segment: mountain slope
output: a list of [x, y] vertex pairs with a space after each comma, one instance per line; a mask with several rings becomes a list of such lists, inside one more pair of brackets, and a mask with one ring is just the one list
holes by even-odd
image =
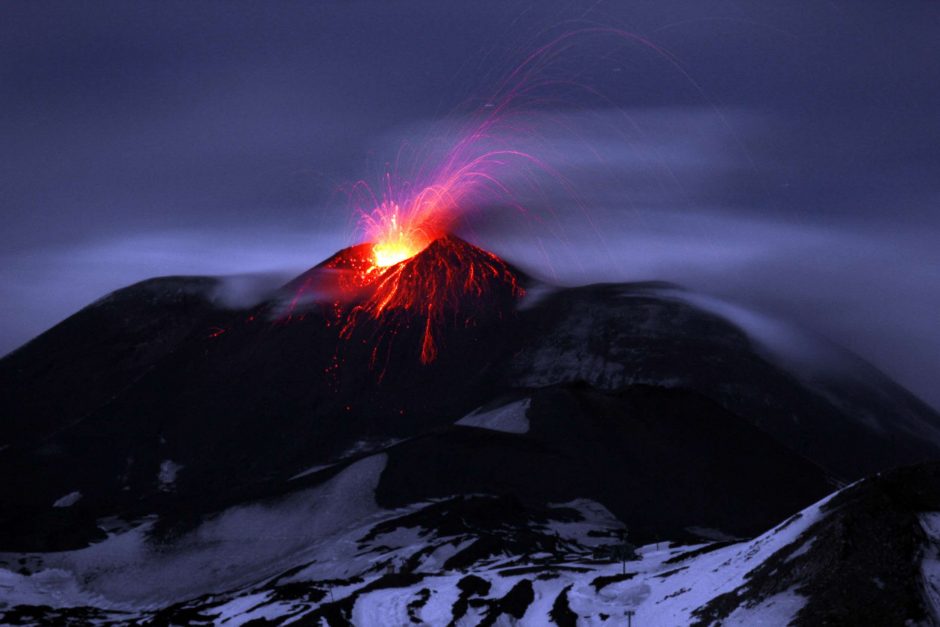
[[[544, 507], [528, 507], [509, 497], [467, 496], [414, 504], [404, 509], [381, 511], [368, 498], [386, 460], [379, 454], [360, 461], [327, 485], [314, 511], [291, 498], [259, 508], [236, 508], [203, 525], [197, 534], [155, 548], [142, 560], [139, 531], [126, 531], [84, 551], [21, 560], [22, 575], [0, 570], [7, 606], [0, 614], [5, 624], [199, 624], [203, 623], [260, 624], [454, 624], [586, 625], [619, 623], [630, 610], [637, 624], [936, 625], [940, 583], [940, 464], [910, 467], [856, 483], [794, 515], [753, 540], [685, 545], [664, 542], [643, 546], [623, 562], [609, 550], [617, 545], [622, 523], [596, 502], [581, 500]], [[225, 535], [248, 524], [269, 531], [268, 542], [238, 540]], [[219, 570], [243, 577], [226, 589]], [[215, 582], [214, 594], [198, 594]], [[227, 545], [242, 542], [237, 552]]]
[[[244, 310], [222, 308], [215, 279], [160, 278], [126, 288], [92, 305], [0, 361], [1, 473], [21, 479], [0, 484], [0, 549], [41, 551], [78, 548], [103, 537], [102, 518], [136, 521], [158, 515], [154, 533], [185, 530], [224, 509], [318, 485], [363, 454], [389, 449], [391, 462], [379, 493], [382, 503], [393, 505], [470, 492], [511, 493], [529, 504], [590, 495], [648, 537], [683, 534], [687, 528], [713, 526], [730, 535], [751, 535], [822, 496], [835, 481], [851, 481], [871, 472], [940, 455], [934, 434], [940, 419], [882, 376], [872, 401], [870, 368], [861, 363], [833, 373], [825, 389], [775, 362], [742, 328], [697, 305], [678, 288], [661, 284], [602, 285], [548, 290], [488, 253], [451, 236], [382, 275], [408, 287], [406, 295], [425, 285], [463, 286], [490, 275], [481, 290], [448, 292], [444, 318], [435, 321], [435, 359], [421, 359], [430, 317], [425, 308], [368, 309], [382, 289], [360, 286], [340, 299], [321, 300], [324, 281], [342, 282], [334, 272], [355, 270], [356, 248], [339, 253], [261, 304]], [[528, 398], [531, 434], [474, 433], [453, 424], [477, 410]], [[491, 472], [502, 465], [513, 469], [510, 482]], [[550, 483], [539, 477], [552, 469], [568, 468]], [[351, 332], [347, 325], [354, 311], [364, 312]], [[755, 501], [758, 484], [775, 485]], [[427, 276], [450, 268], [447, 279]]]

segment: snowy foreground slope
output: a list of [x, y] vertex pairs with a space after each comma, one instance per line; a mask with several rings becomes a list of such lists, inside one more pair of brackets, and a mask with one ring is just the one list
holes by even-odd
[[666, 541], [642, 546], [625, 563], [613, 562], [608, 547], [617, 543], [622, 524], [600, 505], [584, 500], [543, 508], [527, 508], [512, 499], [481, 495], [456, 497], [390, 511], [376, 506], [372, 492], [387, 460], [382, 453], [356, 462], [319, 489], [264, 505], [233, 508], [185, 535], [156, 545], [146, 543], [142, 527], [113, 533], [107, 540], [82, 550], [41, 556], [5, 555], [0, 577], [3, 624], [110, 624], [509, 625], [623, 625], [630, 610], [634, 625], [756, 625], [815, 624], [937, 625], [940, 588], [940, 464], [911, 467], [858, 482], [803, 510], [753, 540], [677, 545]]

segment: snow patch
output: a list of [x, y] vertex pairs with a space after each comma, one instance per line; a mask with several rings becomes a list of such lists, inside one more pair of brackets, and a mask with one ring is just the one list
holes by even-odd
[[352, 625], [407, 625], [412, 624], [408, 611], [408, 605], [417, 595], [418, 590], [422, 587], [420, 583], [406, 588], [384, 589], [377, 590], [364, 597], [360, 597], [354, 605], [352, 613]]
[[931, 609], [935, 621], [940, 622], [940, 512], [931, 512], [919, 514], [919, 521], [922, 528], [928, 537], [929, 544], [925, 548], [921, 564], [922, 595], [926, 602], [927, 607]]
[[77, 503], [82, 497], [82, 493], [79, 491], [73, 491], [61, 497], [54, 502], [52, 506], [55, 508], [63, 508], [70, 507]]
[[753, 607], [740, 607], [723, 620], [721, 625], [731, 627], [771, 626], [784, 625], [790, 625], [797, 614], [805, 605], [807, 598], [795, 592], [795, 588], [769, 597]]
[[82, 592], [78, 583], [71, 573], [58, 569], [47, 569], [28, 577], [5, 569], [0, 569], [0, 603], [11, 607], [19, 605], [54, 605], [58, 607], [74, 607], [89, 604], [90, 598]]
[[328, 463], [314, 465], [303, 470], [289, 477], [287, 481], [293, 481], [329, 468], [333, 467], [350, 458], [359, 457], [372, 453], [377, 453], [407, 440], [400, 438], [389, 438], [380, 440], [376, 439], [369, 439], [357, 440], [337, 457]]
[[382, 440], [376, 440], [368, 439], [355, 441], [348, 449], [344, 451], [336, 461], [338, 462], [349, 458], [379, 451], [389, 448], [406, 440], [401, 438], [389, 438]]
[[788, 557], [786, 561], [791, 561], [804, 554], [806, 554], [813, 545], [815, 538], [811, 536], [805, 543], [792, 553]]
[[306, 469], [290, 477], [287, 481], [292, 481], [315, 473], [325, 469], [329, 468], [335, 464], [322, 464], [320, 465], [316, 465]]
[[[588, 499], [577, 499], [566, 503], [558, 504], [552, 504], [552, 507], [576, 509], [582, 517], [582, 521], [570, 522], [564, 522], [552, 519], [546, 526], [548, 530], [558, 535], [559, 538], [588, 547], [594, 547], [612, 544], [615, 540], [616, 536], [623, 527], [623, 523], [618, 520], [608, 509], [598, 502]], [[609, 536], [600, 535], [598, 531], [606, 531], [611, 532]]]
[[165, 492], [172, 490], [176, 481], [177, 475], [183, 466], [169, 459], [162, 461], [158, 473], [158, 489]]
[[531, 403], [531, 399], [527, 398], [519, 401], [513, 402], [493, 410], [481, 412], [477, 410], [457, 421], [456, 425], [473, 427], [518, 434], [528, 433], [529, 429], [529, 421], [526, 415]]
[[[386, 455], [376, 455], [356, 462], [322, 485], [290, 494], [277, 500], [228, 508], [170, 543], [155, 545], [148, 538], [155, 521], [151, 519], [129, 531], [114, 535], [100, 543], [80, 550], [45, 554], [45, 569], [30, 576], [12, 579], [4, 572], [4, 583], [12, 582], [13, 588], [3, 594], [5, 598], [18, 597], [20, 593], [43, 596], [32, 603], [60, 607], [64, 605], [92, 605], [105, 608], [130, 609], [168, 604], [206, 593], [252, 584], [328, 553], [333, 547], [337, 534], [343, 534], [352, 525], [381, 511], [375, 503], [374, 492], [386, 463]], [[55, 586], [45, 581], [55, 573]]]

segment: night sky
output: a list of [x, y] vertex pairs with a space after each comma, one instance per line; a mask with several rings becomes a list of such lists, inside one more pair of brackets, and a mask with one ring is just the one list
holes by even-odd
[[[540, 197], [547, 220], [528, 223], [484, 207], [466, 235], [536, 274], [565, 284], [602, 280], [666, 279], [807, 326], [863, 356], [939, 408], [940, 324], [940, 1], [795, 0], [783, 3], [678, 1], [608, 2], [380, 2], [5, 2], [0, 10], [0, 175], [3, 224], [0, 234], [0, 353], [6, 353], [108, 291], [151, 276], [173, 274], [295, 273], [356, 240], [353, 221], [338, 189], [343, 183], [378, 176], [402, 142], [427, 135], [473, 103], [538, 45], [566, 30], [603, 26], [640, 35], [677, 59], [678, 66], [646, 46], [584, 36], [561, 68], [604, 95], [603, 103], [573, 90], [562, 114], [576, 134], [542, 123], [541, 144], [554, 146], [551, 163], [573, 182], [583, 206], [576, 211], [565, 194]], [[594, 162], [573, 144], [591, 145]], [[532, 121], [558, 111], [531, 111]]]

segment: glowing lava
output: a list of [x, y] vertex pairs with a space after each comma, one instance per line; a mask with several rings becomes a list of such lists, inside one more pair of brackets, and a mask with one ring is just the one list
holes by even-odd
[[372, 244], [373, 262], [375, 268], [385, 268], [410, 258], [422, 251], [430, 242], [428, 230], [410, 224], [407, 216], [403, 217], [399, 206], [394, 203], [388, 203], [379, 208], [379, 219], [373, 219], [376, 241]]
[[[562, 60], [578, 37], [613, 36], [618, 47], [628, 40], [647, 45], [647, 41], [613, 29], [589, 28], [563, 34], [526, 57], [523, 62], [485, 93], [467, 113], [448, 118], [433, 135], [408, 139], [393, 161], [386, 162], [378, 190], [362, 179], [346, 189], [365, 243], [345, 249], [320, 266], [320, 271], [305, 278], [289, 309], [288, 319], [302, 298], [331, 304], [331, 323], [341, 326], [340, 337], [371, 349], [372, 366], [389, 355], [396, 337], [411, 341], [420, 334], [420, 362], [432, 363], [453, 330], [505, 315], [524, 292], [519, 275], [497, 256], [448, 234], [473, 230], [471, 214], [494, 209], [513, 209], [517, 215], [529, 217], [534, 202], [542, 206], [551, 221], [556, 204], [550, 200], [559, 190], [576, 207], [584, 208], [574, 188], [553, 162], [569, 163], [567, 147], [584, 144], [575, 130], [572, 141], [554, 142], [559, 133], [571, 133], [564, 118], [544, 117], [544, 112], [567, 92], [593, 96], [604, 106], [608, 103], [596, 90], [572, 80]], [[598, 152], [588, 145], [588, 155], [601, 158]]]
[[505, 309], [524, 293], [519, 277], [508, 265], [495, 255], [448, 234], [448, 228], [461, 212], [462, 202], [479, 189], [480, 181], [493, 181], [481, 171], [494, 156], [490, 153], [455, 167], [445, 175], [438, 173], [436, 183], [423, 187], [419, 193], [409, 196], [393, 186], [391, 177], [387, 177], [383, 199], [370, 212], [360, 211], [361, 226], [369, 242], [346, 249], [324, 264], [325, 268], [337, 272], [335, 278], [340, 296], [334, 304], [339, 316], [343, 319], [340, 337], [346, 340], [356, 339], [372, 347], [370, 364], [384, 372], [381, 362], [390, 355], [392, 344], [398, 336], [420, 334], [420, 362], [426, 364], [436, 360], [447, 329], [471, 327], [486, 319], [502, 316]]
[[343, 323], [339, 336], [346, 340], [358, 339], [372, 347], [370, 362], [374, 368], [387, 358], [396, 337], [403, 335], [420, 337], [420, 362], [427, 364], [436, 359], [447, 329], [472, 327], [485, 320], [502, 317], [524, 290], [520, 277], [512, 268], [497, 256], [451, 235], [444, 235], [431, 242], [415, 254], [406, 249], [410, 256], [399, 262], [384, 267], [378, 265], [376, 244], [364, 244], [345, 249], [323, 264], [325, 270], [338, 272], [340, 291], [349, 305], [337, 304]]

